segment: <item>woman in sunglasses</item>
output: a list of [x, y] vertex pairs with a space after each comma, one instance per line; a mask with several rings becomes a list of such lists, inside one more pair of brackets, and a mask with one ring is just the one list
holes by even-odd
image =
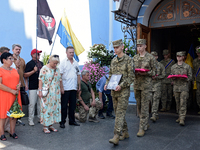
[[[3, 64], [0, 68], [0, 138], [2, 141], [6, 141], [7, 139], [4, 133], [4, 127], [6, 118], [8, 118], [7, 113], [10, 109], [15, 100], [17, 93], [18, 95], [18, 103], [22, 108], [21, 101], [20, 93], [19, 95], [18, 93], [20, 89], [20, 84], [21, 86], [19, 75], [16, 69], [12, 68], [11, 66], [13, 63], [14, 59], [11, 53], [3, 53], [1, 56], [1, 63]], [[15, 130], [16, 118], [9, 118], [10, 122], [10, 136], [14, 138], [15, 139], [19, 138], [18, 137], [15, 132]]]
[[[63, 84], [62, 86], [62, 81], [59, 68], [57, 68], [57, 66], [59, 63], [60, 62], [59, 57], [58, 55], [53, 55], [49, 57], [49, 62], [47, 65], [43, 66], [41, 70], [40, 69], [39, 82], [39, 87], [38, 92], [39, 90], [39, 96], [41, 100], [40, 102], [41, 106], [40, 108], [41, 116], [40, 121], [43, 126], [44, 126], [43, 129], [44, 133], [50, 133], [51, 131], [55, 132], [59, 131], [51, 125], [55, 124], [53, 123], [60, 122], [61, 120], [61, 104], [60, 106], [61, 98], [61, 93], [64, 93]], [[44, 87], [46, 87], [48, 92], [49, 93], [45, 96], [42, 91]]]

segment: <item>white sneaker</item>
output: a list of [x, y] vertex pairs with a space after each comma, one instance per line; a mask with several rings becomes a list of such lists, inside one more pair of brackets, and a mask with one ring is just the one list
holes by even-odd
[[29, 121], [29, 125], [32, 126], [34, 126], [34, 122], [33, 121]]

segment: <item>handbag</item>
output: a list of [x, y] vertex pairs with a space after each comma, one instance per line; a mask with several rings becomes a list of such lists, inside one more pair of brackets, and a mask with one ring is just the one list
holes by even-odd
[[21, 97], [22, 105], [28, 105], [29, 103], [29, 99], [28, 94], [24, 91], [26, 90], [20, 90]]
[[[46, 97], [49, 92], [49, 88], [46, 86], [44, 87], [42, 87], [42, 96], [45, 97]], [[53, 80], [55, 75], [56, 69], [54, 69], [54, 74], [51, 81], [49, 85], [51, 85], [51, 84]], [[39, 95], [39, 89], [37, 92], [37, 95]]]

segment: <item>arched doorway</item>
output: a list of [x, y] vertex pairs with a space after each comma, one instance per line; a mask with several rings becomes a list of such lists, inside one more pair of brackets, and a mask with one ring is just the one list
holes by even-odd
[[[157, 51], [159, 54], [159, 60], [163, 60], [162, 51], [164, 49], [169, 49], [171, 52], [171, 56], [176, 62], [176, 52], [181, 51], [186, 51], [187, 54], [189, 50], [192, 43], [195, 47], [200, 44], [198, 40], [200, 36], [200, 0], [171, 0], [167, 1], [163, 1], [161, 2], [155, 7], [150, 16], [148, 24], [148, 28], [150, 28], [151, 32], [151, 38], [150, 36], [151, 46], [151, 51]], [[192, 96], [192, 98], [188, 100], [188, 109], [190, 110], [194, 110], [198, 108], [196, 102], [195, 97], [193, 93], [190, 93], [190, 96]], [[175, 101], [173, 103], [173, 107], [172, 107], [175, 111]]]

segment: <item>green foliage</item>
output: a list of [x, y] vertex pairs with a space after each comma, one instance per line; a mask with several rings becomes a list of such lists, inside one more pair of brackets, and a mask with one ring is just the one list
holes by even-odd
[[45, 51], [42, 59], [43, 64], [46, 65], [48, 62], [50, 55], [47, 55]]
[[98, 63], [102, 66], [109, 66], [111, 62], [111, 61], [115, 56], [113, 52], [114, 51], [111, 51], [107, 50], [105, 45], [101, 44], [94, 44], [91, 48], [90, 46], [90, 51], [88, 53], [88, 58], [92, 58], [94, 59], [94, 63]]
[[129, 40], [127, 41], [124, 37], [123, 44], [124, 42], [124, 47], [123, 52], [129, 56], [132, 57], [135, 55], [136, 55], [135, 45], [133, 45], [135, 44], [131, 45], [131, 40]]

